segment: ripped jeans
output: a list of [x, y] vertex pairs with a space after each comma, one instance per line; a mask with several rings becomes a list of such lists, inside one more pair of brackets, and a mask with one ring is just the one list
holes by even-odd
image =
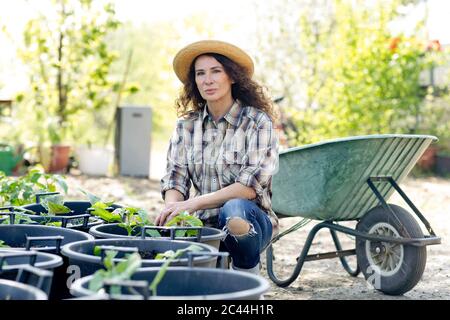
[[[272, 236], [272, 224], [268, 215], [253, 202], [249, 200], [236, 198], [228, 201], [220, 208], [218, 221], [220, 229], [226, 230], [227, 236], [221, 244], [221, 251], [224, 249], [229, 252], [234, 266], [244, 269], [251, 269], [260, 263], [260, 254], [270, 241]], [[243, 235], [232, 235], [228, 230], [227, 223], [232, 218], [242, 218], [250, 224], [250, 229], [248, 233]]]

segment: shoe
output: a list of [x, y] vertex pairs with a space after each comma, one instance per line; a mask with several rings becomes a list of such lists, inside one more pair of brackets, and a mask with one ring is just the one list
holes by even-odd
[[231, 265], [233, 270], [241, 271], [257, 275], [260, 275], [261, 263], [259, 263], [254, 267], [249, 269], [241, 268], [237, 267], [232, 264]]

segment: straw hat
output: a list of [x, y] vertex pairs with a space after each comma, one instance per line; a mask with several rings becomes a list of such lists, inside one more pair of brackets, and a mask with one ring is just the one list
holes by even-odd
[[179, 51], [176, 55], [173, 61], [173, 68], [178, 78], [184, 83], [188, 80], [189, 72], [192, 62], [199, 56], [206, 53], [216, 53], [225, 56], [244, 68], [250, 77], [253, 75], [254, 69], [254, 65], [251, 57], [241, 49], [236, 46], [226, 42], [214, 40], [203, 40], [190, 44]]

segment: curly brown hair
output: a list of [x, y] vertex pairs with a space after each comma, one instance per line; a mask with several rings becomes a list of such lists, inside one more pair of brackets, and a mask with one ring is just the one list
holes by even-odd
[[[232, 97], [241, 101], [244, 106], [251, 106], [263, 111], [274, 121], [278, 119], [278, 114], [271, 101], [267, 96], [264, 88], [255, 81], [251, 79], [245, 69], [230, 59], [222, 55], [214, 53], [206, 53], [202, 55], [210, 56], [216, 59], [223, 66], [226, 73], [234, 82], [232, 85]], [[188, 80], [184, 85], [182, 91], [176, 101], [176, 108], [178, 116], [181, 117], [188, 115], [189, 113], [202, 110], [206, 102], [202, 97], [197, 87], [195, 80], [195, 62], [198, 57], [191, 63]]]

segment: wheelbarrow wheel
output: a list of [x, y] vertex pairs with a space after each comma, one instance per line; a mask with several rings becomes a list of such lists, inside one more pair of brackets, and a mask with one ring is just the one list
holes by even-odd
[[[386, 294], [393, 295], [400, 295], [412, 289], [419, 281], [424, 271], [426, 262], [426, 247], [421, 247], [377, 241], [370, 241], [357, 237], [356, 242], [356, 251], [358, 264], [366, 279], [376, 289]], [[419, 225], [410, 213], [401, 207], [391, 204], [389, 205], [398, 219], [394, 218], [392, 213], [381, 206], [376, 207], [367, 212], [361, 219], [356, 226], [356, 230], [364, 233], [380, 235], [380, 236], [421, 238], [425, 237]]]

